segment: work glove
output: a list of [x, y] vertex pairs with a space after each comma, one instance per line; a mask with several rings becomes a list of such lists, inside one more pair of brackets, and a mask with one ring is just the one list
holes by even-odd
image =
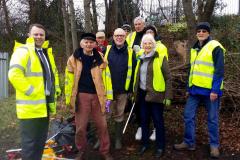
[[58, 88], [57, 87], [56, 92], [57, 97], [59, 97], [61, 94], [61, 90], [62, 89]]
[[171, 104], [171, 100], [169, 99], [165, 99], [164, 98], [163, 103], [165, 106], [170, 106]]
[[110, 111], [111, 100], [107, 100], [106, 103], [106, 104], [105, 108], [107, 113], [111, 112]]

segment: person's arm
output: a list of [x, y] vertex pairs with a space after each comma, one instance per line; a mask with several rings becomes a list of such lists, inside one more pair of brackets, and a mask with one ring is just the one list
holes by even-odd
[[169, 99], [169, 100], [173, 98], [172, 87], [172, 79], [169, 68], [168, 61], [166, 57], [164, 57], [161, 70], [165, 81], [165, 99]]
[[223, 80], [224, 72], [224, 54], [222, 48], [218, 47], [216, 47], [213, 51], [213, 58], [214, 68], [214, 72], [212, 86], [211, 92], [214, 93], [219, 94], [221, 91], [221, 85]]
[[35, 94], [35, 96], [38, 92], [38, 88], [37, 88], [32, 85], [31, 84], [25, 76], [25, 74], [27, 70], [27, 64], [30, 57], [29, 56], [28, 50], [27, 47], [21, 47], [17, 49], [16, 50], [12, 55], [10, 62], [10, 66], [9, 70], [8, 75], [9, 80], [13, 86], [16, 90], [22, 92], [27, 96], [28, 96]]

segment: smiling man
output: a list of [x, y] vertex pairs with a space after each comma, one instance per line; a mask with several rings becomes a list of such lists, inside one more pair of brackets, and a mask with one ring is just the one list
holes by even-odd
[[208, 113], [208, 117], [207, 121], [210, 143], [210, 156], [213, 158], [218, 158], [220, 154], [219, 149], [219, 110], [220, 98], [222, 95], [223, 86], [224, 64], [224, 57], [225, 49], [218, 41], [214, 40], [210, 37], [210, 24], [207, 22], [200, 22], [197, 26], [196, 31], [196, 35], [198, 40], [192, 48], [190, 55], [190, 63], [191, 65], [189, 74], [187, 94], [188, 97], [184, 112], [185, 131], [184, 136], [184, 141], [179, 144], [175, 144], [174, 147], [177, 150], [195, 150], [195, 120], [196, 110], [200, 102], [204, 103]]
[[49, 113], [56, 114], [56, 98], [60, 93], [58, 74], [55, 64], [52, 52], [52, 48], [48, 48], [48, 41], [45, 41], [46, 33], [44, 26], [40, 24], [32, 24], [29, 28], [29, 37], [26, 42], [26, 44], [19, 45], [19, 43], [16, 43], [14, 51], [10, 61], [9, 78], [10, 81], [16, 90], [16, 106], [17, 116], [19, 120], [20, 124], [20, 129], [22, 145], [22, 160], [41, 160], [42, 155], [45, 144], [47, 137], [49, 121]]
[[133, 48], [135, 46], [140, 46], [141, 40], [143, 36], [144, 32], [145, 22], [143, 18], [141, 17], [136, 17], [133, 22], [134, 24], [135, 31], [130, 33], [127, 37], [126, 39], [128, 46]]
[[105, 55], [105, 59], [108, 61], [108, 65], [106, 69], [103, 73], [105, 81], [105, 87], [107, 91], [107, 97], [109, 100], [113, 100], [110, 107], [113, 112], [113, 116], [115, 123], [115, 149], [121, 149], [122, 145], [121, 139], [122, 135], [123, 124], [124, 118], [124, 111], [127, 101], [127, 93], [132, 92], [132, 86], [135, 64], [135, 56], [133, 52], [132, 48], [128, 47], [125, 41], [126, 37], [126, 34], [124, 30], [118, 27], [114, 32], [113, 38], [113, 42], [112, 46], [108, 45]]

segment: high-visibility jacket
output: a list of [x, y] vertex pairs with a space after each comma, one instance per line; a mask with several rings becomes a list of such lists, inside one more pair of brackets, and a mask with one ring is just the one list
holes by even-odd
[[[110, 69], [108, 65], [105, 70], [104, 68], [102, 75], [103, 76], [103, 80], [105, 88], [107, 95], [107, 99], [112, 100], [113, 100], [113, 94], [112, 83]], [[125, 90], [127, 91], [129, 89], [132, 73], [132, 60], [133, 52], [132, 48], [128, 47], [128, 67], [126, 80], [125, 85]], [[107, 62], [109, 52], [111, 48], [111, 45], [108, 45], [106, 51], [104, 58]]]
[[[20, 119], [38, 118], [43, 117], [47, 117], [47, 105], [44, 86], [44, 81], [43, 72], [40, 60], [35, 51], [35, 43], [33, 38], [27, 38], [26, 44], [16, 43], [10, 62], [10, 66], [8, 74], [9, 79], [12, 84], [16, 90], [16, 105], [17, 117]], [[57, 96], [57, 92], [59, 95], [61, 91], [59, 85], [59, 79], [57, 70], [52, 52], [52, 48], [48, 48], [49, 41], [45, 41], [42, 46], [42, 48], [46, 49], [48, 58], [49, 58], [51, 69], [54, 75], [55, 93], [55, 100]], [[56, 112], [56, 100], [52, 103], [48, 103], [50, 113], [55, 114]]]
[[131, 47], [132, 49], [133, 45], [136, 35], [136, 31], [135, 31], [133, 32], [132, 32], [127, 36], [126, 41], [128, 45], [128, 47]]
[[[224, 48], [219, 42], [215, 40], [212, 40], [206, 44], [200, 51], [198, 54], [195, 49], [191, 49], [191, 53], [190, 62], [191, 66], [189, 78], [189, 87], [191, 87], [193, 85], [204, 88], [209, 89], [213, 88], [212, 87], [212, 84], [214, 72], [214, 64], [212, 54], [213, 50], [218, 46], [222, 48], [224, 53], [225, 53], [226, 50]], [[222, 81], [221, 88], [219, 89], [223, 89], [223, 83]]]
[[[162, 65], [164, 57], [164, 55], [160, 54], [159, 54], [154, 58], [153, 63], [153, 82], [152, 80], [153, 85], [153, 89], [158, 92], [164, 92], [166, 90], [165, 83], [165, 82], [162, 71], [161, 70]], [[138, 73], [140, 69], [139, 69], [141, 62], [140, 58], [137, 62], [137, 65], [135, 69], [133, 88], [135, 89], [136, 88], [135, 84], [136, 85], [137, 78], [139, 73]], [[133, 92], [135, 92], [134, 90]]]
[[[167, 49], [165, 45], [161, 43], [160, 39], [159, 41], [156, 42], [156, 46], [155, 51], [159, 54], [163, 54], [161, 55], [166, 56], [166, 57], [168, 61], [168, 53]], [[140, 49], [136, 54], [136, 58], [138, 59], [144, 52], [144, 49]]]

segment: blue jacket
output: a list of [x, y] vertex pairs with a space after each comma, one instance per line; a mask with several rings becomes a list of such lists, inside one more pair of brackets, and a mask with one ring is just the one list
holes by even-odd
[[[224, 74], [224, 54], [222, 49], [219, 46], [214, 49], [212, 54], [215, 71], [214, 72], [212, 85], [212, 89], [208, 89], [200, 87], [194, 86], [190, 87], [190, 89], [187, 82], [187, 89], [190, 94], [195, 95], [204, 95], [209, 96], [211, 92], [216, 93], [220, 96], [222, 96], [222, 90], [220, 90], [220, 89]], [[199, 52], [204, 45], [213, 39], [210, 37], [208, 37], [204, 42], [202, 47], [199, 45], [199, 41], [196, 42], [192, 48], [195, 49]], [[190, 72], [190, 70], [189, 69], [188, 76]]]

